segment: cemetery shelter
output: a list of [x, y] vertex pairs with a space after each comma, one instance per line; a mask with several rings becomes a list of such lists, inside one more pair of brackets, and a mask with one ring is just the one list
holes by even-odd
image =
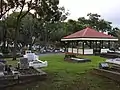
[[118, 38], [114, 37], [110, 35], [104, 34], [106, 33], [99, 32], [96, 30], [89, 27], [88, 27], [84, 29], [79, 31], [67, 36], [64, 37], [60, 40], [63, 41], [65, 44], [65, 46], [67, 53], [82, 54], [89, 54], [102, 53], [106, 53], [109, 49], [114, 48], [116, 48], [118, 44]]

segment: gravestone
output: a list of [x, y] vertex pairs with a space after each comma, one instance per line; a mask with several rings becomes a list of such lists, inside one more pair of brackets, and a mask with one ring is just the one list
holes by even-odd
[[108, 69], [109, 67], [108, 63], [104, 62], [100, 63], [99, 64], [99, 68], [102, 69]]
[[4, 72], [5, 67], [5, 63], [4, 65], [1, 61], [0, 64], [0, 72]]
[[20, 67], [19, 65], [20, 69], [28, 69], [29, 67], [28, 59], [26, 58], [21, 58], [20, 61]]
[[1, 61], [0, 63], [0, 76], [4, 76], [5, 64], [4, 65]]

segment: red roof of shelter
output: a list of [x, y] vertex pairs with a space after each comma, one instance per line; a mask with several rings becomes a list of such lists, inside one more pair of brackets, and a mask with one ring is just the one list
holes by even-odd
[[84, 29], [74, 33], [65, 37], [64, 38], [64, 39], [75, 38], [116, 38], [110, 35], [105, 34], [101, 32], [96, 31], [95, 29], [92, 29], [88, 27]]

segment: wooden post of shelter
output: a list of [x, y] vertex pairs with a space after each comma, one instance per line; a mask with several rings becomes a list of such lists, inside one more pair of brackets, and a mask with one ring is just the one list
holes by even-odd
[[78, 44], [76, 44], [77, 48], [77, 56], [79, 54], [78, 51], [79, 47], [78, 49], [78, 45], [79, 41], [75, 42]]
[[108, 47], [110, 50], [110, 41], [108, 41]]
[[83, 49], [82, 47], [83, 51], [83, 56], [84, 54], [84, 41], [82, 41], [82, 45]]

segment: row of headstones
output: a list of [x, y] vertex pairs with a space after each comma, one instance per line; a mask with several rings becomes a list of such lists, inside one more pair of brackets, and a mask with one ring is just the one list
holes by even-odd
[[[6, 63], [0, 62], [0, 76], [3, 76], [3, 73], [10, 73], [11, 72], [11, 68], [13, 68], [12, 65], [7, 65]], [[20, 58], [18, 65], [18, 67], [16, 68], [21, 69], [28, 69], [29, 67], [29, 63], [27, 58]]]

